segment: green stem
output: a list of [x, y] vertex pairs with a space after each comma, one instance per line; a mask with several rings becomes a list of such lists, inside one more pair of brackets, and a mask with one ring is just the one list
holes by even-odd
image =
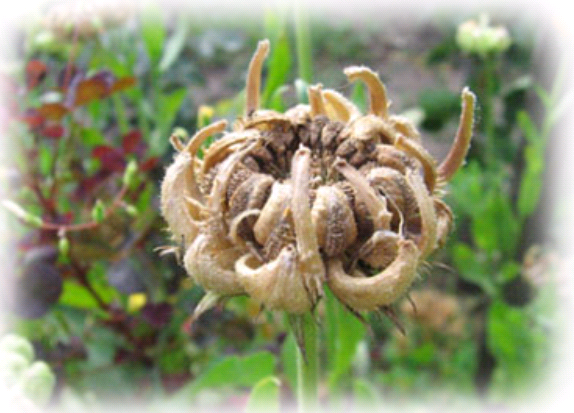
[[484, 132], [486, 136], [486, 163], [491, 167], [496, 165], [496, 142], [495, 137], [496, 131], [494, 119], [494, 112], [493, 103], [495, 91], [495, 67], [496, 63], [493, 57], [487, 57], [483, 60], [482, 81], [483, 91], [482, 96], [483, 100], [482, 104], [483, 110], [483, 116]]
[[[318, 343], [317, 325], [311, 313], [306, 313], [300, 318], [301, 326], [301, 337], [296, 337], [296, 341], [302, 340], [302, 345], [305, 353], [304, 355], [298, 345], [296, 349], [297, 353], [297, 391], [298, 413], [314, 413], [318, 411], [318, 390], [319, 368]], [[299, 334], [294, 330], [295, 335]]]
[[298, 77], [308, 83], [312, 82], [313, 73], [312, 60], [312, 53], [311, 48], [309, 23], [306, 9], [297, 1], [294, 6], [295, 33], [297, 58], [298, 64]]

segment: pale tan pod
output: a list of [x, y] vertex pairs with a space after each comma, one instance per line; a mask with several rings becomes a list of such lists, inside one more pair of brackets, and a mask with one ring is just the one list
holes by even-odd
[[315, 305], [318, 299], [323, 293], [322, 287], [325, 277], [325, 267], [321, 256], [319, 252], [319, 247], [316, 233], [313, 226], [311, 214], [309, 189], [311, 158], [311, 152], [309, 148], [301, 146], [295, 153], [292, 159], [291, 175], [293, 182], [293, 195], [291, 201], [291, 209], [293, 213], [293, 221], [295, 229], [296, 241], [298, 257], [297, 262], [297, 269], [303, 279], [303, 284], [313, 306]]
[[418, 247], [421, 252], [421, 259], [425, 258], [436, 248], [437, 238], [437, 220], [434, 206], [433, 199], [428, 192], [422, 178], [419, 174], [408, 171], [407, 174], [407, 181], [412, 188], [420, 211], [422, 229], [420, 238], [418, 242]]
[[184, 255], [184, 266], [187, 272], [194, 280], [198, 284], [202, 286], [205, 290], [214, 292], [222, 296], [227, 296], [243, 294], [245, 291], [242, 285], [239, 281], [235, 272], [235, 262], [242, 254], [241, 250], [235, 247], [224, 239], [219, 237], [215, 237], [208, 234], [201, 233], [195, 239]]
[[330, 89], [324, 89], [322, 92], [328, 117], [332, 120], [347, 122], [359, 117], [362, 115], [357, 107], [349, 100], [337, 91]]
[[242, 145], [249, 140], [256, 139], [259, 134], [255, 131], [245, 131], [243, 132], [235, 132], [226, 134], [221, 138], [213, 142], [206, 151], [204, 155], [201, 170], [202, 177], [213, 167], [224, 160], [231, 154], [235, 152]]
[[283, 248], [276, 259], [270, 262], [263, 264], [251, 254], [246, 254], [239, 258], [234, 266], [237, 276], [245, 290], [252, 298], [269, 309], [286, 311], [290, 313], [299, 314], [310, 310], [312, 305], [303, 282], [303, 278], [298, 269], [297, 263], [298, 255], [293, 245], [289, 245]]
[[[161, 187], [161, 211], [175, 242], [187, 247], [197, 234], [200, 217], [200, 208], [202, 199], [195, 176], [195, 155], [200, 146], [208, 137], [225, 129], [227, 122], [222, 120], [200, 129], [189, 141], [185, 146], [173, 135], [170, 140], [177, 151], [174, 161], [167, 169]], [[188, 201], [195, 198], [198, 202], [193, 204]]]
[[311, 109], [310, 105], [306, 104], [298, 104], [287, 110], [283, 115], [290, 120], [292, 124], [297, 125], [303, 125], [311, 121]]
[[178, 244], [183, 244], [184, 248], [188, 246], [196, 236], [198, 232], [198, 216], [193, 216], [186, 200], [189, 195], [189, 189], [188, 182], [190, 178], [191, 170], [193, 161], [188, 152], [181, 152], [176, 157], [173, 163], [167, 168], [161, 188], [161, 211], [164, 218], [172, 235], [173, 240]]
[[368, 86], [370, 102], [369, 113], [379, 116], [385, 119], [388, 117], [388, 108], [390, 104], [387, 99], [386, 87], [384, 85], [380, 80], [378, 74], [367, 67], [363, 66], [354, 66], [344, 69], [344, 72], [350, 81], [362, 80]]
[[446, 240], [452, 229], [453, 218], [453, 214], [450, 208], [441, 200], [437, 198], [433, 198], [435, 212], [437, 220], [437, 243], [439, 247], [443, 247], [446, 242]]
[[320, 186], [317, 190], [311, 213], [312, 222], [316, 232], [319, 245], [328, 257], [332, 257], [341, 253], [357, 239], [357, 229], [353, 212], [350, 207], [346, 196], [343, 191], [333, 186]]
[[394, 261], [382, 271], [372, 276], [368, 276], [357, 270], [351, 275], [345, 273], [341, 261], [337, 259], [328, 260], [327, 271], [327, 281], [331, 290], [340, 301], [356, 311], [373, 311], [382, 306], [389, 305], [405, 294], [415, 278], [419, 260], [420, 253], [413, 241], [401, 239], [398, 243], [398, 252]]
[[396, 258], [398, 251], [398, 242], [400, 239], [400, 235], [393, 231], [381, 230], [375, 232], [371, 238], [364, 244], [359, 251], [360, 259], [374, 268], [385, 268]]
[[436, 166], [436, 160], [419, 144], [411, 140], [409, 140], [402, 135], [399, 135], [395, 142], [395, 146], [400, 149], [419, 160], [423, 168], [424, 176], [424, 182], [431, 194], [434, 190], [437, 179]]
[[376, 144], [385, 143], [391, 144], [395, 141], [397, 134], [393, 128], [383, 119], [374, 115], [366, 115], [355, 119], [348, 123], [344, 130], [342, 131], [341, 136], [349, 137], [351, 139], [365, 141], [372, 141]]
[[254, 237], [260, 245], [264, 245], [272, 231], [277, 225], [281, 219], [286, 208], [290, 206], [291, 199], [293, 191], [293, 185], [288, 181], [282, 183], [275, 181], [272, 186], [270, 195], [261, 211], [261, 213], [253, 228]]
[[368, 210], [376, 230], [385, 229], [389, 229], [392, 217], [392, 213], [388, 212], [386, 198], [378, 196], [365, 177], [343, 159], [340, 158], [335, 161], [333, 165], [347, 180], [352, 186], [355, 191], [357, 200], [363, 202]]

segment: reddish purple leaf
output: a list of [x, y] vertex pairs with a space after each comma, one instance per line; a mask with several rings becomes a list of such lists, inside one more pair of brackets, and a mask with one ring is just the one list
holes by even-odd
[[125, 167], [125, 163], [124, 154], [118, 149], [103, 145], [100, 145], [95, 147], [92, 151], [92, 155], [100, 160], [103, 169], [109, 171], [113, 171], [122, 172]]
[[173, 309], [171, 305], [167, 303], [148, 303], [142, 308], [141, 312], [142, 318], [149, 323], [152, 327], [160, 328], [169, 322], [172, 316]]
[[104, 79], [96, 78], [92, 78], [84, 80], [78, 82], [75, 88], [75, 94], [74, 105], [77, 106], [83, 105], [91, 101], [91, 100], [100, 99], [106, 96], [109, 91], [109, 87]]
[[78, 78], [83, 78], [84, 76], [82, 72], [76, 66], [72, 65], [68, 65], [62, 69], [58, 76], [58, 85], [61, 90], [66, 90], [70, 87], [73, 80]]
[[26, 84], [28, 89], [32, 89], [42, 82], [45, 78], [47, 73], [47, 66], [42, 62], [38, 60], [32, 60], [27, 63], [26, 68]]
[[159, 157], [151, 157], [153, 158], [149, 158], [140, 164], [140, 169], [142, 172], [146, 172], [151, 170], [156, 167], [159, 161]]
[[38, 108], [38, 112], [45, 118], [55, 121], [59, 121], [68, 113], [68, 109], [64, 105], [60, 103], [44, 103]]
[[141, 155], [143, 150], [145, 150], [145, 146], [142, 140], [142, 133], [136, 129], [129, 132], [122, 137], [122, 147], [125, 154], [131, 154], [135, 153]]
[[123, 77], [114, 82], [113, 86], [112, 87], [111, 93], [123, 90], [133, 86], [136, 84], [136, 78], [134, 77]]
[[41, 127], [45, 120], [44, 116], [38, 110], [33, 108], [30, 108], [25, 111], [21, 117], [22, 121], [23, 121], [29, 125], [30, 129], [34, 130]]
[[65, 131], [64, 127], [60, 124], [53, 124], [49, 125], [46, 125], [42, 128], [40, 132], [43, 136], [54, 139], [58, 139], [62, 137], [63, 136]]

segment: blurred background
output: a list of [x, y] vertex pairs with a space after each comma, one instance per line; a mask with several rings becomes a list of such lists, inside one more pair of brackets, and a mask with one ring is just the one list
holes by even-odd
[[364, 111], [369, 100], [362, 85], [348, 83], [342, 69], [361, 63], [378, 72], [392, 101], [391, 111], [410, 117], [422, 133], [424, 146], [438, 159], [443, 159], [457, 130], [461, 90], [468, 85], [478, 96], [475, 133], [466, 164], [447, 187], [446, 201], [453, 209], [456, 224], [447, 245], [431, 257], [406, 300], [395, 305], [398, 318], [407, 332], [403, 335], [391, 320], [370, 313], [364, 326], [328, 295], [319, 309], [322, 353], [321, 400], [327, 408], [336, 410], [356, 406], [415, 407], [419, 411], [461, 406], [467, 411], [507, 411], [547, 383], [560, 359], [557, 346], [567, 325], [561, 308], [571, 266], [563, 241], [569, 226], [570, 203], [556, 195], [553, 166], [560, 165], [560, 130], [572, 101], [567, 86], [569, 65], [558, 46], [556, 29], [531, 16], [492, 11], [397, 11], [374, 18], [369, 9], [362, 14], [318, 13], [305, 6], [263, 5], [251, 13], [246, 5], [225, 17], [207, 6], [192, 10], [152, 3], [140, 8], [48, 2], [13, 29], [2, 70], [2, 151], [0, 163], [4, 263], [0, 360], [3, 383], [15, 405], [61, 411], [96, 410], [110, 402], [135, 404], [153, 412], [179, 406], [245, 410], [256, 397], [269, 397], [276, 412], [295, 408], [295, 344], [283, 315], [264, 311], [244, 296], [207, 312], [192, 326], [189, 318], [204, 291], [192, 283], [173, 255], [160, 255], [158, 249], [169, 242], [159, 210], [159, 184], [174, 154], [168, 139], [173, 130], [189, 134], [217, 119], [233, 120], [243, 113], [243, 91], [248, 63], [259, 39], [270, 38], [272, 48], [263, 73], [262, 106], [281, 111], [306, 100], [306, 85], [319, 82], [348, 96]]

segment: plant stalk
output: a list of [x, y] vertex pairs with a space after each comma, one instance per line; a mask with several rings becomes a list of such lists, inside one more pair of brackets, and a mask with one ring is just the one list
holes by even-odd
[[[317, 324], [310, 312], [301, 316], [300, 323], [300, 332], [294, 330], [296, 341], [301, 344], [296, 347], [297, 357], [297, 395], [298, 413], [313, 413], [318, 412], [319, 405], [318, 400], [319, 359], [318, 350], [318, 343]], [[300, 333], [300, 337], [296, 336]], [[301, 350], [302, 346], [303, 352]]]

